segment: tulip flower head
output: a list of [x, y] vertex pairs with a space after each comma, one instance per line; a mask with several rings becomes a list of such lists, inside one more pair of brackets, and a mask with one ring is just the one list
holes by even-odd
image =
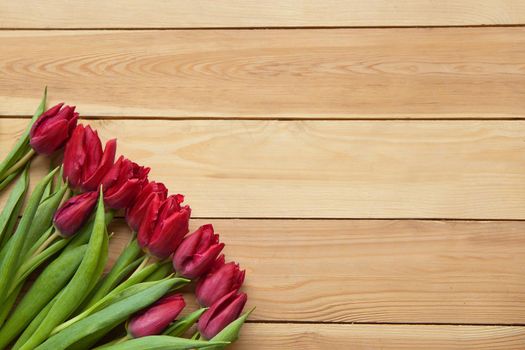
[[158, 183], [153, 181], [144, 186], [136, 198], [133, 205], [127, 209], [126, 214], [126, 220], [128, 224], [134, 232], [138, 232], [139, 229], [147, 210], [149, 204], [156, 196], [160, 201], [164, 201], [167, 197], [167, 193], [168, 191], [166, 187], [163, 183]]
[[245, 270], [240, 270], [239, 265], [234, 262], [225, 263], [224, 255], [221, 255], [214, 263], [209, 273], [204, 276], [197, 284], [195, 292], [197, 299], [202, 306], [209, 307], [224, 296], [231, 292], [237, 292], [243, 284], [245, 276]]
[[113, 139], [107, 142], [104, 151], [97, 133], [89, 125], [85, 127], [79, 124], [75, 129], [71, 138], [67, 144], [64, 153], [64, 167], [63, 174], [64, 180], [67, 180], [72, 188], [84, 191], [96, 191], [105, 175], [112, 167], [114, 162], [116, 150], [116, 140]]
[[149, 205], [138, 232], [138, 243], [146, 252], [161, 259], [166, 258], [173, 254], [189, 230], [189, 222], [191, 211], [189, 206], [181, 206], [185, 196], [179, 195], [171, 195], [161, 202], [157, 197], [153, 198]]
[[215, 302], [200, 318], [198, 322], [198, 330], [205, 339], [212, 339], [228, 325], [239, 317], [247, 301], [247, 295], [244, 293], [237, 294], [237, 291], [232, 291]]
[[96, 205], [98, 196], [96, 192], [86, 192], [86, 193], [75, 196], [64, 202], [54, 215], [54, 225], [62, 236], [69, 237], [75, 234], [83, 225], [87, 221]]
[[151, 168], [141, 166], [121, 156], [106, 174], [102, 181], [104, 193], [104, 199], [106, 203], [110, 208], [115, 209], [129, 208], [142, 188], [147, 182], [147, 176]]
[[193, 233], [185, 238], [176, 251], [173, 258], [173, 264], [175, 271], [184, 277], [192, 279], [199, 277], [210, 270], [218, 256], [224, 247], [224, 243], [219, 243], [219, 235], [214, 233], [213, 225], [210, 224], [202, 226]]
[[30, 145], [38, 154], [50, 155], [64, 146], [69, 139], [75, 128], [79, 115], [75, 111], [75, 107], [66, 105], [60, 103], [43, 113], [34, 123], [30, 131]]
[[181, 294], [177, 294], [164, 297], [145, 310], [142, 311], [132, 317], [128, 324], [128, 334], [135, 338], [159, 334], [173, 321], [174, 321], [186, 305], [182, 295]]

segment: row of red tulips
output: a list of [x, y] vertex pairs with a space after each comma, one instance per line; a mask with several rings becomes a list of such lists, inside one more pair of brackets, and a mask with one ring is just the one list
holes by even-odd
[[[234, 262], [227, 262], [221, 252], [225, 245], [221, 243], [211, 224], [203, 225], [188, 236], [191, 211], [190, 205], [184, 205], [184, 196], [180, 194], [168, 194], [168, 189], [163, 183], [152, 181], [148, 178], [150, 168], [142, 166], [121, 155], [115, 162], [117, 150], [117, 139], [107, 141], [104, 148], [96, 130], [87, 125], [77, 124], [79, 115], [73, 106], [59, 104], [45, 111], [34, 123], [29, 134], [29, 143], [37, 154], [52, 155], [64, 148], [62, 175], [74, 195], [62, 203], [54, 215], [53, 222], [58, 233], [67, 239], [78, 233], [92, 217], [97, 203], [99, 188], [102, 192], [105, 208], [114, 211], [121, 210], [140, 247], [151, 260], [161, 262], [170, 259], [176, 275], [196, 282], [195, 295], [200, 305], [207, 309], [200, 314], [197, 325], [200, 339], [212, 339], [240, 316], [247, 300], [247, 294], [240, 292], [246, 273]], [[132, 316], [127, 325], [128, 337], [135, 338], [160, 334], [174, 322], [186, 305], [182, 295], [172, 293], [165, 296], [149, 307]]]

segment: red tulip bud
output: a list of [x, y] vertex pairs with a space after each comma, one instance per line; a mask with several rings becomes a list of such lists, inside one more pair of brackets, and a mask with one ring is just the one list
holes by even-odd
[[113, 165], [116, 151], [116, 140], [113, 139], [107, 142], [103, 152], [101, 142], [96, 131], [93, 131], [89, 125], [85, 127], [79, 124], [74, 131], [69, 142], [67, 144], [64, 153], [64, 169], [63, 173], [64, 179], [67, 179], [71, 187], [85, 191], [96, 191], [98, 188], [103, 178]]
[[185, 302], [181, 294], [177, 294], [164, 297], [145, 310], [140, 312], [131, 318], [128, 325], [128, 333], [134, 338], [160, 334], [179, 314], [185, 308]]
[[97, 202], [98, 197], [97, 192], [88, 192], [73, 197], [66, 201], [56, 212], [54, 218], [54, 225], [62, 236], [68, 237], [73, 235], [80, 229], [90, 216]]
[[209, 273], [198, 282], [195, 293], [198, 301], [203, 306], [210, 306], [228, 293], [238, 291], [244, 282], [245, 274], [244, 270], [240, 270], [239, 265], [233, 262], [225, 263], [224, 255], [221, 255], [215, 262]]
[[198, 322], [198, 330], [205, 339], [212, 339], [228, 325], [239, 317], [247, 301], [247, 295], [244, 293], [237, 294], [233, 290], [232, 292], [224, 296], [212, 305], [200, 318]]
[[139, 230], [140, 226], [145, 215], [149, 204], [153, 199], [154, 197], [158, 197], [159, 201], [164, 201], [167, 197], [168, 190], [163, 183], [150, 182], [143, 188], [136, 198], [133, 205], [126, 211], [126, 219], [129, 226], [136, 232]]
[[76, 125], [78, 117], [78, 113], [74, 112], [75, 108], [76, 107], [67, 105], [63, 107], [64, 103], [60, 103], [43, 113], [34, 123], [30, 131], [30, 145], [37, 153], [41, 154], [50, 155], [62, 147], [69, 139]]
[[106, 174], [102, 181], [104, 193], [104, 199], [107, 205], [113, 209], [129, 208], [142, 188], [147, 182], [147, 178], [150, 168], [140, 166], [137, 164], [121, 156]]
[[214, 230], [212, 225], [208, 224], [203, 226], [187, 237], [184, 240], [177, 249], [173, 258], [173, 264], [174, 268], [181, 276], [192, 279], [199, 277], [205, 273], [211, 268], [220, 252], [223, 248], [224, 244], [219, 242], [219, 235], [214, 234]]
[[141, 247], [151, 254], [162, 259], [166, 258], [174, 252], [188, 232], [189, 220], [191, 214], [191, 210], [189, 206], [180, 207], [185, 197], [181, 195], [172, 195], [162, 202], [155, 196], [149, 205], [138, 232], [138, 242]]

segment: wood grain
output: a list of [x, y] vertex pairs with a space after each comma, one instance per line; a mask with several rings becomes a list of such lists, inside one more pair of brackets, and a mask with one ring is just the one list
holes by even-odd
[[304, 350], [367, 350], [371, 349], [394, 350], [424, 349], [433, 350], [453, 349], [490, 350], [520, 350], [524, 348], [525, 340], [525, 331], [524, 327], [452, 326], [435, 325], [430, 326], [422, 325], [360, 325], [278, 324], [246, 324], [242, 331], [240, 341], [231, 346], [231, 350], [249, 349], [254, 350]]
[[[381, 218], [430, 218], [525, 219], [525, 144], [523, 140], [525, 121], [432, 121], [222, 121], [206, 120], [190, 121], [156, 120], [91, 120], [91, 125], [98, 130], [103, 139], [118, 138], [118, 152], [153, 169], [149, 178], [164, 182], [174, 192], [186, 194], [188, 203], [194, 208], [194, 215], [202, 217]], [[6, 153], [26, 125], [27, 119], [0, 119], [0, 159]]]
[[118, 117], [211, 118], [492, 118], [524, 117], [525, 112], [525, 28], [412, 28], [408, 29], [261, 30], [119, 31], [1, 31], [0, 36], [0, 115], [14, 116], [31, 115], [45, 85], [49, 85], [51, 96], [79, 105], [84, 116]]
[[135, 0], [123, 0], [105, 1], [101, 0], [72, 2], [64, 0], [55, 0], [43, 2], [32, 0], [9, 0], [0, 2], [0, 28], [148, 28], [281, 27], [388, 26], [496, 25], [525, 24], [525, 4], [519, 0], [486, 0], [482, 1], [466, 0], [459, 1], [445, 0], [438, 1], [420, 0], [391, 1], [387, 0], [350, 1], [336, 0], [318, 0], [260, 1], [250, 0], [246, 1], [230, 0], [220, 2], [209, 0], [192, 1], [188, 0], [157, 1]]
[[[211, 221], [226, 244], [225, 253], [228, 260], [238, 261], [247, 272], [244, 290], [249, 294], [248, 308], [257, 306], [251, 320], [328, 322], [456, 323], [487, 324], [525, 324], [525, 222], [489, 222], [356, 220], [216, 220]], [[110, 245], [111, 256], [114, 260], [130, 238], [129, 230], [121, 219], [109, 228], [115, 235]], [[210, 220], [192, 220], [192, 230]]]

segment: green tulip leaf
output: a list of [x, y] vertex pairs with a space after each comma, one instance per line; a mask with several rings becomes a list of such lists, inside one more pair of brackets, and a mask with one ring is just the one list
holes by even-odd
[[[70, 316], [79, 306], [89, 293], [89, 287], [93, 285], [93, 281], [99, 278], [97, 274], [101, 272], [99, 265], [99, 259], [103, 259], [107, 254], [107, 238], [104, 207], [102, 192], [100, 192], [93, 229], [86, 252], [79, 267], [69, 283], [62, 291], [61, 294], [39, 326], [25, 344], [20, 347], [21, 350], [32, 350], [46, 340], [54, 328], [60, 324]], [[106, 248], [105, 252], [102, 250]]]
[[130, 240], [130, 242], [122, 252], [110, 271], [99, 283], [95, 288], [92, 296], [91, 296], [86, 304], [86, 308], [92, 306], [106, 295], [138, 266], [141, 262], [136, 260], [141, 251], [136, 239]]
[[23, 248], [19, 253], [28, 258], [28, 251], [34, 251], [37, 247], [31, 248], [38, 240], [52, 225], [53, 217], [61, 202], [67, 190], [67, 186], [63, 186], [59, 191], [49, 196], [43, 201], [39, 205], [33, 221], [32, 225], [27, 233]]
[[27, 166], [24, 170], [22, 175], [13, 188], [0, 216], [0, 247], [1, 249], [6, 241], [10, 238], [16, 224], [21, 208], [23, 204], [23, 200], [27, 191], [29, 181], [28, 176], [28, 169]]
[[162, 264], [152, 273], [144, 280], [147, 281], [156, 281], [164, 278], [168, 276], [173, 273], [173, 266], [171, 261]]
[[203, 313], [208, 309], [206, 308], [202, 308], [190, 314], [175, 322], [166, 329], [162, 334], [176, 337], [180, 337], [184, 335], [198, 320]]
[[129, 297], [121, 299], [116, 302], [97, 312], [75, 323], [52, 336], [42, 344], [35, 348], [39, 350], [47, 350], [64, 349], [87, 336], [107, 327], [117, 322], [124, 322], [129, 316], [142, 309], [152, 304], [168, 292], [177, 281], [174, 279], [167, 279], [158, 282], [146, 289]]
[[15, 232], [6, 245], [2, 250], [2, 263], [0, 266], [0, 305], [3, 305], [7, 297], [17, 270], [22, 259], [20, 252], [23, 247], [28, 232], [33, 224], [33, 221], [35, 216], [46, 185], [53, 177], [58, 170], [58, 167], [50, 173], [41, 181], [37, 185], [29, 198], [27, 206]]
[[223, 347], [229, 344], [228, 342], [218, 341], [210, 341], [194, 340], [167, 336], [150, 336], [133, 339], [120, 343], [102, 347], [99, 349], [108, 350], [178, 350], [202, 348], [209, 349], [215, 346], [219, 346]]
[[57, 258], [47, 266], [32, 285], [4, 326], [0, 330], [0, 349], [5, 348], [17, 335], [21, 333], [24, 329], [31, 321], [55, 296], [67, 283], [78, 267], [86, 251], [87, 245], [83, 245], [71, 250]]

